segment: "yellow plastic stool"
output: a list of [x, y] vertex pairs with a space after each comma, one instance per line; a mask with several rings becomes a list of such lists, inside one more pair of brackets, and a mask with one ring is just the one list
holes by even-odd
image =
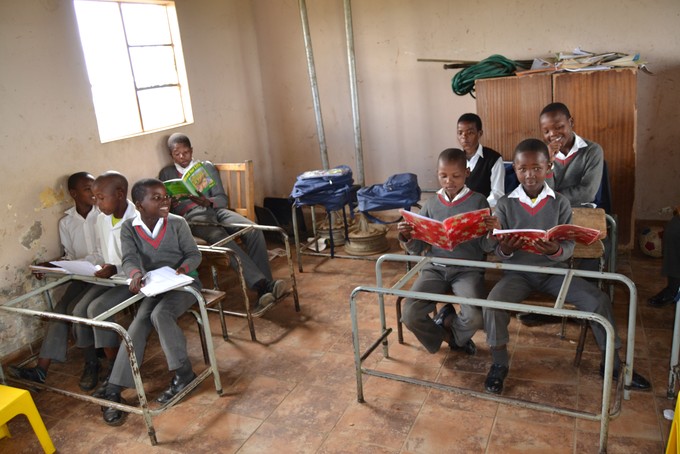
[[673, 454], [680, 453], [680, 450], [678, 444], [679, 435], [680, 427], [679, 423], [680, 411], [680, 399], [678, 399], [674, 413], [672, 424], [669, 435], [668, 442], [666, 450], [666, 454]]
[[10, 436], [6, 423], [19, 414], [24, 414], [28, 419], [45, 453], [50, 454], [55, 452], [55, 448], [29, 392], [21, 389], [0, 385], [0, 438], [6, 436]]

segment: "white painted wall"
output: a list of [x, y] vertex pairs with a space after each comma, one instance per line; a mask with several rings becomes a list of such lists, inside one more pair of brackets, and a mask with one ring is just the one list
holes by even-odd
[[[678, 203], [677, 181], [680, 171], [678, 123], [680, 99], [680, 1], [573, 1], [561, 4], [532, 1], [354, 0], [353, 10], [366, 180], [370, 184], [382, 181], [390, 174], [406, 171], [418, 173], [422, 187], [434, 187], [433, 161], [441, 149], [456, 144], [454, 129], [458, 115], [476, 109], [473, 98], [454, 96], [449, 87], [454, 72], [443, 70], [440, 63], [418, 63], [416, 58], [482, 59], [494, 53], [521, 60], [579, 47], [595, 51], [640, 52], [657, 76], [639, 75], [636, 210], [638, 218], [659, 218], [657, 208]], [[104, 144], [100, 144], [71, 1], [65, 0], [0, 1], [0, 137], [6, 172], [0, 184], [0, 205], [6, 212], [0, 219], [0, 303], [26, 291], [36, 284], [25, 269], [30, 262], [58, 255], [57, 220], [69, 205], [64, 187], [67, 174], [84, 169], [97, 174], [109, 169], [121, 170], [132, 181], [154, 174], [169, 161], [163, 144], [170, 131]], [[196, 123], [181, 129], [192, 138], [197, 157], [220, 161], [255, 160], [258, 196], [287, 196], [297, 173], [321, 166], [297, 0], [177, 0], [177, 6]], [[330, 163], [355, 165], [345, 45], [342, 0], [307, 0]], [[25, 321], [0, 316], [0, 358], [43, 332]]]

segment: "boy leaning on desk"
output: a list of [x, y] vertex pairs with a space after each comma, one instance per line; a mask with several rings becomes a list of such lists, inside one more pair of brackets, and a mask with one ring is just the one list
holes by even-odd
[[[84, 260], [94, 265], [104, 265], [104, 260], [100, 251], [96, 223], [100, 211], [95, 205], [95, 199], [92, 189], [95, 178], [87, 172], [76, 172], [68, 178], [67, 187], [75, 205], [67, 210], [59, 222], [59, 235], [64, 254], [63, 260]], [[36, 366], [32, 367], [21, 367], [9, 366], [9, 372], [15, 377], [41, 383], [45, 382], [51, 361], [64, 362], [67, 354], [69, 322], [54, 320], [49, 323]], [[69, 283], [63, 295], [54, 308], [54, 312], [86, 318], [89, 304], [109, 288], [77, 280]], [[85, 391], [93, 390], [97, 384], [100, 365], [93, 343], [82, 347], [85, 361], [84, 369], [79, 382], [79, 387]], [[91, 328], [85, 325], [75, 324], [73, 331], [79, 345], [78, 340], [91, 335]], [[42, 279], [42, 274], [34, 271], [36, 278]]]

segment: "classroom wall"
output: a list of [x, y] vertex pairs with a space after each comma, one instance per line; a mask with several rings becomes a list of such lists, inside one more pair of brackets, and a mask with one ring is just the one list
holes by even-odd
[[[257, 198], [288, 195], [296, 174], [321, 165], [297, 0], [177, 0], [177, 5], [195, 120], [190, 126], [104, 144], [100, 144], [71, 1], [65, 0], [0, 1], [0, 138], [5, 165], [0, 202], [7, 209], [0, 219], [0, 303], [24, 293], [37, 284], [26, 271], [27, 264], [59, 255], [57, 221], [69, 204], [65, 176], [80, 169], [97, 174], [110, 169], [122, 171], [131, 181], [154, 174], [169, 161], [163, 142], [171, 132], [184, 131], [193, 139], [196, 157], [218, 161], [255, 160]], [[474, 98], [454, 96], [449, 87], [454, 71], [443, 71], [441, 63], [421, 63], [417, 58], [479, 60], [497, 52], [514, 59], [527, 59], [581, 46], [589, 51], [640, 51], [656, 76], [639, 75], [636, 210], [638, 218], [662, 218], [657, 209], [679, 202], [675, 182], [680, 171], [677, 146], [680, 63], [680, 3], [675, 0], [643, 2], [574, 0], [567, 5], [495, 0], [468, 1], [369, 0], [352, 2], [366, 182], [373, 184], [396, 172], [417, 172], [423, 187], [434, 187], [433, 163], [440, 150], [455, 144], [455, 118], [475, 108]], [[307, 0], [312, 39], [330, 163], [355, 165], [342, 6], [342, 0]], [[0, 359], [43, 334], [40, 325], [0, 315]], [[25, 305], [38, 307], [44, 302], [30, 299]]]

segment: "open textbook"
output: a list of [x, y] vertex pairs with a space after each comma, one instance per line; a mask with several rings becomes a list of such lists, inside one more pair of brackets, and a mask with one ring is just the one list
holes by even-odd
[[85, 260], [63, 260], [59, 261], [52, 261], [48, 264], [40, 265], [32, 265], [29, 267], [33, 273], [50, 273], [73, 274], [87, 276], [94, 276], [95, 272], [101, 269], [101, 266], [93, 264]]
[[201, 193], [213, 187], [216, 183], [207, 170], [201, 162], [197, 162], [186, 171], [182, 178], [173, 179], [165, 181], [164, 184], [169, 195], [179, 198], [191, 196], [200, 196]]
[[437, 220], [404, 210], [400, 210], [400, 212], [406, 222], [412, 224], [413, 230], [411, 234], [412, 238], [420, 240], [447, 250], [452, 250], [459, 244], [484, 235], [486, 232], [486, 227], [484, 221], [484, 217], [490, 215], [490, 210], [487, 208], [464, 213], [450, 217], [441, 222]]
[[499, 236], [511, 234], [518, 235], [525, 240], [525, 244], [522, 249], [530, 252], [540, 254], [540, 252], [534, 247], [534, 243], [539, 240], [549, 241], [553, 240], [555, 241], [572, 240], [587, 245], [589, 245], [600, 239], [602, 234], [600, 230], [567, 224], [558, 225], [548, 230], [530, 229], [494, 229], [493, 234]]
[[143, 278], [143, 285], [140, 291], [147, 296], [154, 296], [190, 284], [195, 280], [191, 277], [184, 274], [177, 274], [175, 270], [167, 266], [166, 266], [147, 272]]

